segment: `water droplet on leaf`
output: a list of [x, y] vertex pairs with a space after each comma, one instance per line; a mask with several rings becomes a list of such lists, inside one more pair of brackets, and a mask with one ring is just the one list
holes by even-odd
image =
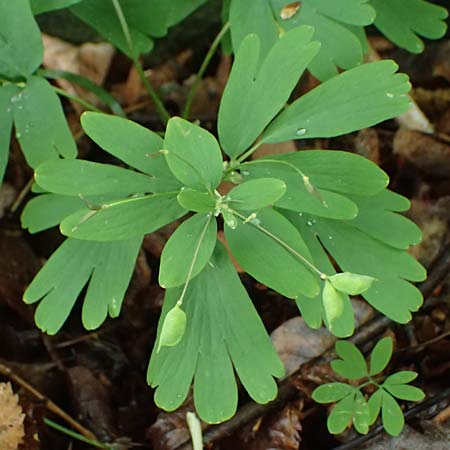
[[304, 128], [300, 128], [296, 131], [296, 135], [298, 136], [302, 136], [306, 134], [307, 130]]

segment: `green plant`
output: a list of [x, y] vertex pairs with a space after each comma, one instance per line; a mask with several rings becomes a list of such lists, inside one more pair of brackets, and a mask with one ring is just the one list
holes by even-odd
[[[239, 50], [220, 106], [218, 126], [219, 141], [206, 130], [178, 117], [169, 120], [164, 138], [126, 119], [97, 113], [84, 113], [81, 122], [84, 130], [99, 146], [135, 170], [78, 160], [55, 160], [41, 164], [35, 171], [35, 182], [45, 193], [31, 200], [22, 214], [22, 225], [33, 233], [59, 224], [62, 233], [68, 237], [29, 286], [24, 296], [26, 303], [40, 302], [36, 312], [36, 322], [43, 331], [53, 334], [63, 325], [84, 285], [88, 285], [82, 312], [83, 323], [88, 330], [100, 326], [108, 314], [116, 318], [144, 235], [178, 219], [186, 217], [165, 245], [158, 279], [166, 292], [155, 348], [149, 365], [148, 382], [156, 388], [155, 400], [163, 409], [174, 410], [182, 404], [193, 380], [196, 409], [203, 420], [214, 423], [231, 418], [237, 406], [237, 389], [232, 366], [253, 399], [263, 403], [274, 399], [277, 389], [273, 377], [282, 377], [284, 369], [263, 326], [222, 245], [217, 241], [218, 217], [223, 219], [226, 240], [235, 258], [248, 273], [267, 286], [296, 301], [306, 321], [316, 329], [323, 321], [336, 336], [350, 336], [354, 329], [353, 310], [348, 294], [361, 293], [374, 307], [398, 322], [407, 322], [423, 301], [419, 291], [407, 281], [424, 280], [425, 270], [404, 250], [421, 239], [420, 229], [396, 212], [408, 209], [408, 200], [386, 189], [388, 179], [385, 173], [367, 159], [343, 152], [316, 150], [247, 160], [263, 143], [341, 135], [392, 117], [409, 109], [407, 76], [395, 73], [396, 65], [390, 61], [372, 63], [351, 70], [328, 81], [283, 109], [301, 74], [320, 49], [310, 27], [301, 26], [284, 34], [260, 63], [258, 36], [249, 35]], [[346, 273], [338, 276], [326, 253], [332, 256]], [[218, 193], [223, 180], [236, 184], [228, 193]], [[378, 222], [389, 223], [389, 231], [377, 226]], [[223, 162], [221, 149], [230, 159]]]
[[242, 41], [249, 32], [257, 34], [261, 38], [262, 57], [266, 54], [278, 38], [279, 34], [302, 25], [312, 26], [315, 30], [314, 38], [322, 43], [321, 50], [308, 66], [309, 70], [321, 81], [337, 75], [338, 68], [349, 69], [362, 63], [364, 54], [369, 50], [364, 27], [373, 24], [389, 39], [397, 45], [414, 53], [419, 53], [425, 48], [419, 36], [435, 40], [445, 35], [447, 13], [445, 9], [424, 0], [341, 0], [337, 1], [319, 0], [306, 0], [295, 2], [288, 0], [229, 0], [226, 4], [224, 16], [229, 18], [231, 25], [231, 43], [234, 50], [238, 49]]
[[[335, 382], [322, 385], [315, 389], [312, 396], [314, 400], [320, 403], [336, 403], [328, 418], [328, 428], [331, 433], [336, 434], [342, 433], [352, 422], [357, 431], [362, 434], [367, 434], [370, 426], [374, 424], [381, 411], [383, 427], [391, 435], [396, 436], [400, 434], [404, 426], [404, 418], [403, 413], [396, 399], [411, 401], [422, 401], [425, 396], [422, 390], [408, 384], [417, 377], [417, 373], [410, 371], [402, 371], [383, 378], [384, 382], [380, 381], [380, 373], [385, 370], [392, 356], [393, 346], [391, 337], [387, 337], [380, 340], [372, 350], [369, 368], [364, 357], [355, 345], [347, 341], [339, 341], [336, 345], [336, 352], [341, 359], [330, 362], [333, 369], [340, 377], [354, 382], [360, 380], [358, 385]], [[375, 388], [368, 401], [363, 389], [369, 387]]]

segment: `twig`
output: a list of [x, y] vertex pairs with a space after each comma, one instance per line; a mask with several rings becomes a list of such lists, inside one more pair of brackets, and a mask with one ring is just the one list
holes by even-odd
[[[229, 421], [219, 425], [208, 428], [204, 434], [204, 443], [207, 444], [221, 439], [232, 434], [241, 427], [274, 409], [283, 406], [290, 401], [302, 395], [294, 386], [294, 381], [301, 376], [313, 365], [331, 360], [334, 356], [334, 352], [331, 347], [320, 356], [309, 361], [301, 366], [292, 374], [280, 382], [278, 396], [276, 400], [265, 405], [262, 405], [250, 402], [241, 407], [235, 416]], [[447, 245], [431, 266], [429, 276], [419, 287], [424, 298], [428, 298], [436, 287], [447, 275], [450, 271], [450, 245]], [[361, 327], [350, 341], [360, 345], [380, 335], [388, 327], [395, 322], [384, 316], [377, 316], [376, 318]], [[179, 446], [174, 450], [192, 450], [190, 442], [185, 442]]]
[[62, 419], [86, 438], [93, 441], [98, 441], [97, 437], [93, 433], [78, 422], [46, 396], [41, 393], [13, 371], [10, 367], [0, 363], [0, 374], [7, 377], [21, 386], [29, 392], [39, 400], [45, 403], [47, 409]]
[[18, 195], [16, 199], [10, 208], [10, 213], [14, 214], [20, 206], [22, 203], [24, 199], [29, 192], [34, 182], [34, 176], [30, 178], [30, 179], [22, 189]]

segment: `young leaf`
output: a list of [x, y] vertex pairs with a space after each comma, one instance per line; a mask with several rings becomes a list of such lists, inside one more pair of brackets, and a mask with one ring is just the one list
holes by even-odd
[[417, 36], [419, 35], [429, 39], [438, 39], [445, 35], [447, 27], [445, 23], [448, 13], [446, 9], [431, 2], [422, 0], [391, 0], [388, 2], [381, 0], [370, 0], [376, 11], [376, 18], [374, 24], [383, 34], [400, 47], [404, 48], [413, 53], [419, 53], [423, 51], [424, 47], [424, 42]]
[[8, 160], [9, 154], [10, 140], [13, 121], [11, 102], [11, 98], [15, 96], [18, 92], [18, 87], [12, 84], [0, 87], [0, 118], [1, 116], [0, 125], [0, 184], [2, 183]]
[[186, 186], [198, 190], [210, 190], [216, 188], [222, 180], [223, 166], [222, 157], [220, 148], [214, 136], [200, 127], [180, 118], [176, 117], [169, 120], [167, 127], [164, 143], [164, 147], [167, 152], [165, 155], [168, 166], [177, 179]]
[[150, 193], [155, 191], [154, 187], [158, 184], [156, 180], [149, 176], [116, 166], [80, 160], [55, 160], [46, 162], [38, 166], [35, 172], [35, 180], [41, 187], [50, 192], [63, 195], [72, 196], [83, 196], [108, 194], [129, 195]]
[[[218, 242], [211, 261], [199, 275], [191, 281], [183, 301], [183, 307], [189, 320], [185, 334], [176, 347], [162, 347], [159, 353], [153, 350], [148, 372], [148, 383], [157, 388], [155, 394], [155, 401], [158, 406], [169, 411], [177, 409], [185, 400], [194, 377], [194, 401], [200, 418], [209, 423], [216, 423], [229, 419], [234, 413], [237, 406], [237, 391], [232, 362], [240, 379], [252, 398], [258, 402], [265, 403], [276, 397], [277, 388], [273, 376], [282, 376], [284, 372], [281, 362], [273, 347], [260, 319], [233, 267], [223, 246]], [[180, 296], [182, 288], [167, 289], [158, 331], [158, 340], [161, 333], [162, 324], [168, 311], [174, 307]]]
[[369, 409], [369, 425], [373, 425], [377, 419], [379, 415], [381, 409], [383, 397], [383, 389], [379, 389], [374, 393], [373, 393], [369, 399], [368, 403]]
[[180, 342], [183, 337], [185, 332], [187, 319], [186, 314], [177, 303], [167, 314], [165, 317], [161, 330], [158, 343], [157, 353], [159, 353], [162, 347], [172, 347], [176, 345]]
[[324, 314], [328, 322], [330, 327], [330, 331], [332, 331], [334, 321], [340, 318], [343, 312], [344, 308], [344, 300], [342, 294], [336, 290], [333, 286], [329, 281], [325, 281], [322, 296]]
[[343, 359], [339, 360], [335, 360], [330, 363], [333, 370], [343, 377], [352, 380], [357, 380], [366, 377], [368, 374], [366, 362], [363, 355], [355, 345], [348, 341], [338, 341], [336, 344], [336, 353]]
[[260, 43], [257, 35], [249, 35], [243, 41], [238, 52], [221, 101], [218, 119], [218, 130], [221, 144], [226, 153], [231, 157], [235, 158], [245, 151], [255, 140], [278, 112], [282, 109], [303, 72], [320, 47], [317, 42], [310, 42], [314, 30], [309, 27], [300, 27], [283, 35], [274, 45], [259, 68]]
[[214, 211], [216, 204], [216, 200], [210, 193], [197, 191], [193, 189], [183, 187], [177, 197], [178, 203], [185, 209], [191, 211], [204, 213], [208, 213]]
[[28, 164], [33, 168], [50, 159], [56, 159], [60, 156], [67, 158], [75, 158], [77, 154], [77, 147], [67, 123], [61, 104], [53, 88], [43, 77], [32, 76], [28, 80], [25, 88], [11, 99], [13, 106], [16, 135]]
[[368, 404], [365, 398], [361, 392], [357, 389], [355, 396], [354, 408], [353, 415], [353, 423], [355, 428], [358, 433], [365, 435], [368, 433], [369, 429], [370, 413]]
[[174, 190], [178, 190], [181, 186], [178, 180], [174, 177], [169, 168], [162, 153], [158, 153], [163, 147], [163, 139], [155, 133], [140, 125], [124, 118], [92, 112], [86, 112], [81, 117], [81, 123], [84, 130], [89, 137], [103, 149], [112, 155], [118, 158], [130, 166], [140, 171], [153, 176], [158, 180], [158, 186], [161, 186], [161, 192]]
[[0, 2], [0, 24], [1, 34], [0, 39], [1, 43], [0, 48], [0, 75], [8, 79], [27, 78], [38, 68], [42, 61], [43, 55], [43, 49], [40, 31], [31, 11], [30, 5], [28, 0], [15, 0], [13, 1], [4, 1]]
[[394, 398], [390, 394], [383, 390], [382, 399], [382, 417], [383, 425], [387, 433], [393, 436], [398, 436], [403, 429], [404, 425], [404, 418], [403, 413], [400, 407]]
[[46, 12], [61, 9], [66, 8], [80, 2], [81, 0], [30, 0], [30, 4], [32, 9], [33, 14], [36, 15]]
[[384, 387], [391, 395], [397, 398], [402, 400], [418, 402], [422, 401], [426, 397], [423, 391], [417, 387], [403, 384], [393, 385], [395, 384], [386, 384]]
[[266, 143], [273, 143], [296, 139], [339, 136], [363, 128], [369, 127], [380, 122], [394, 117], [408, 110], [410, 101], [406, 94], [410, 88], [407, 75], [395, 73], [398, 67], [393, 61], [386, 60], [367, 64], [349, 70], [327, 81], [294, 102], [276, 118], [263, 134], [262, 141]]
[[344, 273], [339, 273], [328, 278], [331, 285], [337, 290], [341, 292], [345, 293], [349, 295], [358, 295], [363, 293], [367, 291], [372, 285], [375, 280], [373, 277], [362, 275], [360, 275], [348, 272], [342, 272]]
[[401, 371], [389, 376], [385, 381], [384, 384], [387, 385], [394, 385], [405, 384], [410, 382], [416, 379], [418, 375], [416, 372], [410, 371]]
[[217, 235], [217, 223], [215, 218], [210, 214], [197, 214], [182, 223], [171, 236], [164, 248], [161, 257], [159, 276], [159, 284], [164, 288], [171, 288], [179, 286], [198, 275], [203, 269], [212, 255], [215, 246]]
[[355, 393], [349, 395], [340, 401], [335, 405], [328, 418], [327, 423], [327, 427], [330, 433], [335, 434], [339, 434], [343, 432], [350, 424], [353, 415], [355, 398]]
[[185, 210], [181, 208], [176, 199], [176, 193], [168, 193], [132, 198], [105, 203], [98, 209], [83, 208], [66, 218], [60, 225], [61, 232], [66, 236], [84, 240], [109, 241], [124, 240], [150, 233], [175, 220], [186, 214]]
[[273, 205], [275, 203], [286, 193], [286, 184], [280, 180], [272, 178], [261, 178], [259, 179], [245, 182], [235, 187], [227, 194], [226, 198], [230, 203], [230, 207], [240, 210], [250, 210], [257, 211], [267, 206]]
[[369, 375], [373, 376], [383, 371], [387, 366], [391, 358], [393, 350], [393, 342], [391, 337], [386, 337], [377, 342], [377, 343], [373, 349], [370, 358], [370, 368]]
[[36, 312], [35, 320], [41, 330], [50, 334], [56, 334], [60, 329], [69, 315], [77, 298], [85, 285], [89, 282], [83, 306], [82, 317], [84, 326], [88, 329], [98, 328], [106, 318], [108, 312], [111, 317], [118, 317], [125, 292], [132, 276], [136, 260], [142, 241], [142, 236], [129, 241], [98, 243], [67, 239], [50, 258], [31, 283], [24, 294], [24, 302], [29, 303], [34, 303], [41, 300]]
[[332, 403], [341, 400], [346, 397], [350, 394], [355, 392], [356, 388], [350, 385], [343, 383], [336, 382], [324, 384], [318, 387], [313, 391], [312, 396], [313, 400], [319, 403]]
[[288, 298], [295, 298], [300, 294], [310, 297], [316, 296], [320, 290], [316, 277], [294, 252], [298, 253], [307, 260], [311, 262], [311, 255], [298, 231], [279, 213], [271, 209], [263, 209], [258, 214], [256, 222], [252, 221], [245, 223], [239, 220], [235, 229], [227, 225], [225, 227], [225, 235], [233, 255], [243, 268], [260, 282], [277, 291]]

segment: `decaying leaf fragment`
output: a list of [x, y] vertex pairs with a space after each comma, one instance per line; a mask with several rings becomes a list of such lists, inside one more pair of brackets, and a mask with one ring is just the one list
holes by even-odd
[[0, 383], [0, 448], [3, 450], [16, 450], [24, 437], [24, 427], [23, 422], [25, 417], [21, 407], [18, 403], [18, 396], [14, 394], [10, 383]]
[[298, 2], [294, 2], [290, 3], [283, 7], [280, 13], [280, 18], [283, 20], [288, 20], [290, 19], [297, 13], [301, 6], [301, 1], [296, 1]]

